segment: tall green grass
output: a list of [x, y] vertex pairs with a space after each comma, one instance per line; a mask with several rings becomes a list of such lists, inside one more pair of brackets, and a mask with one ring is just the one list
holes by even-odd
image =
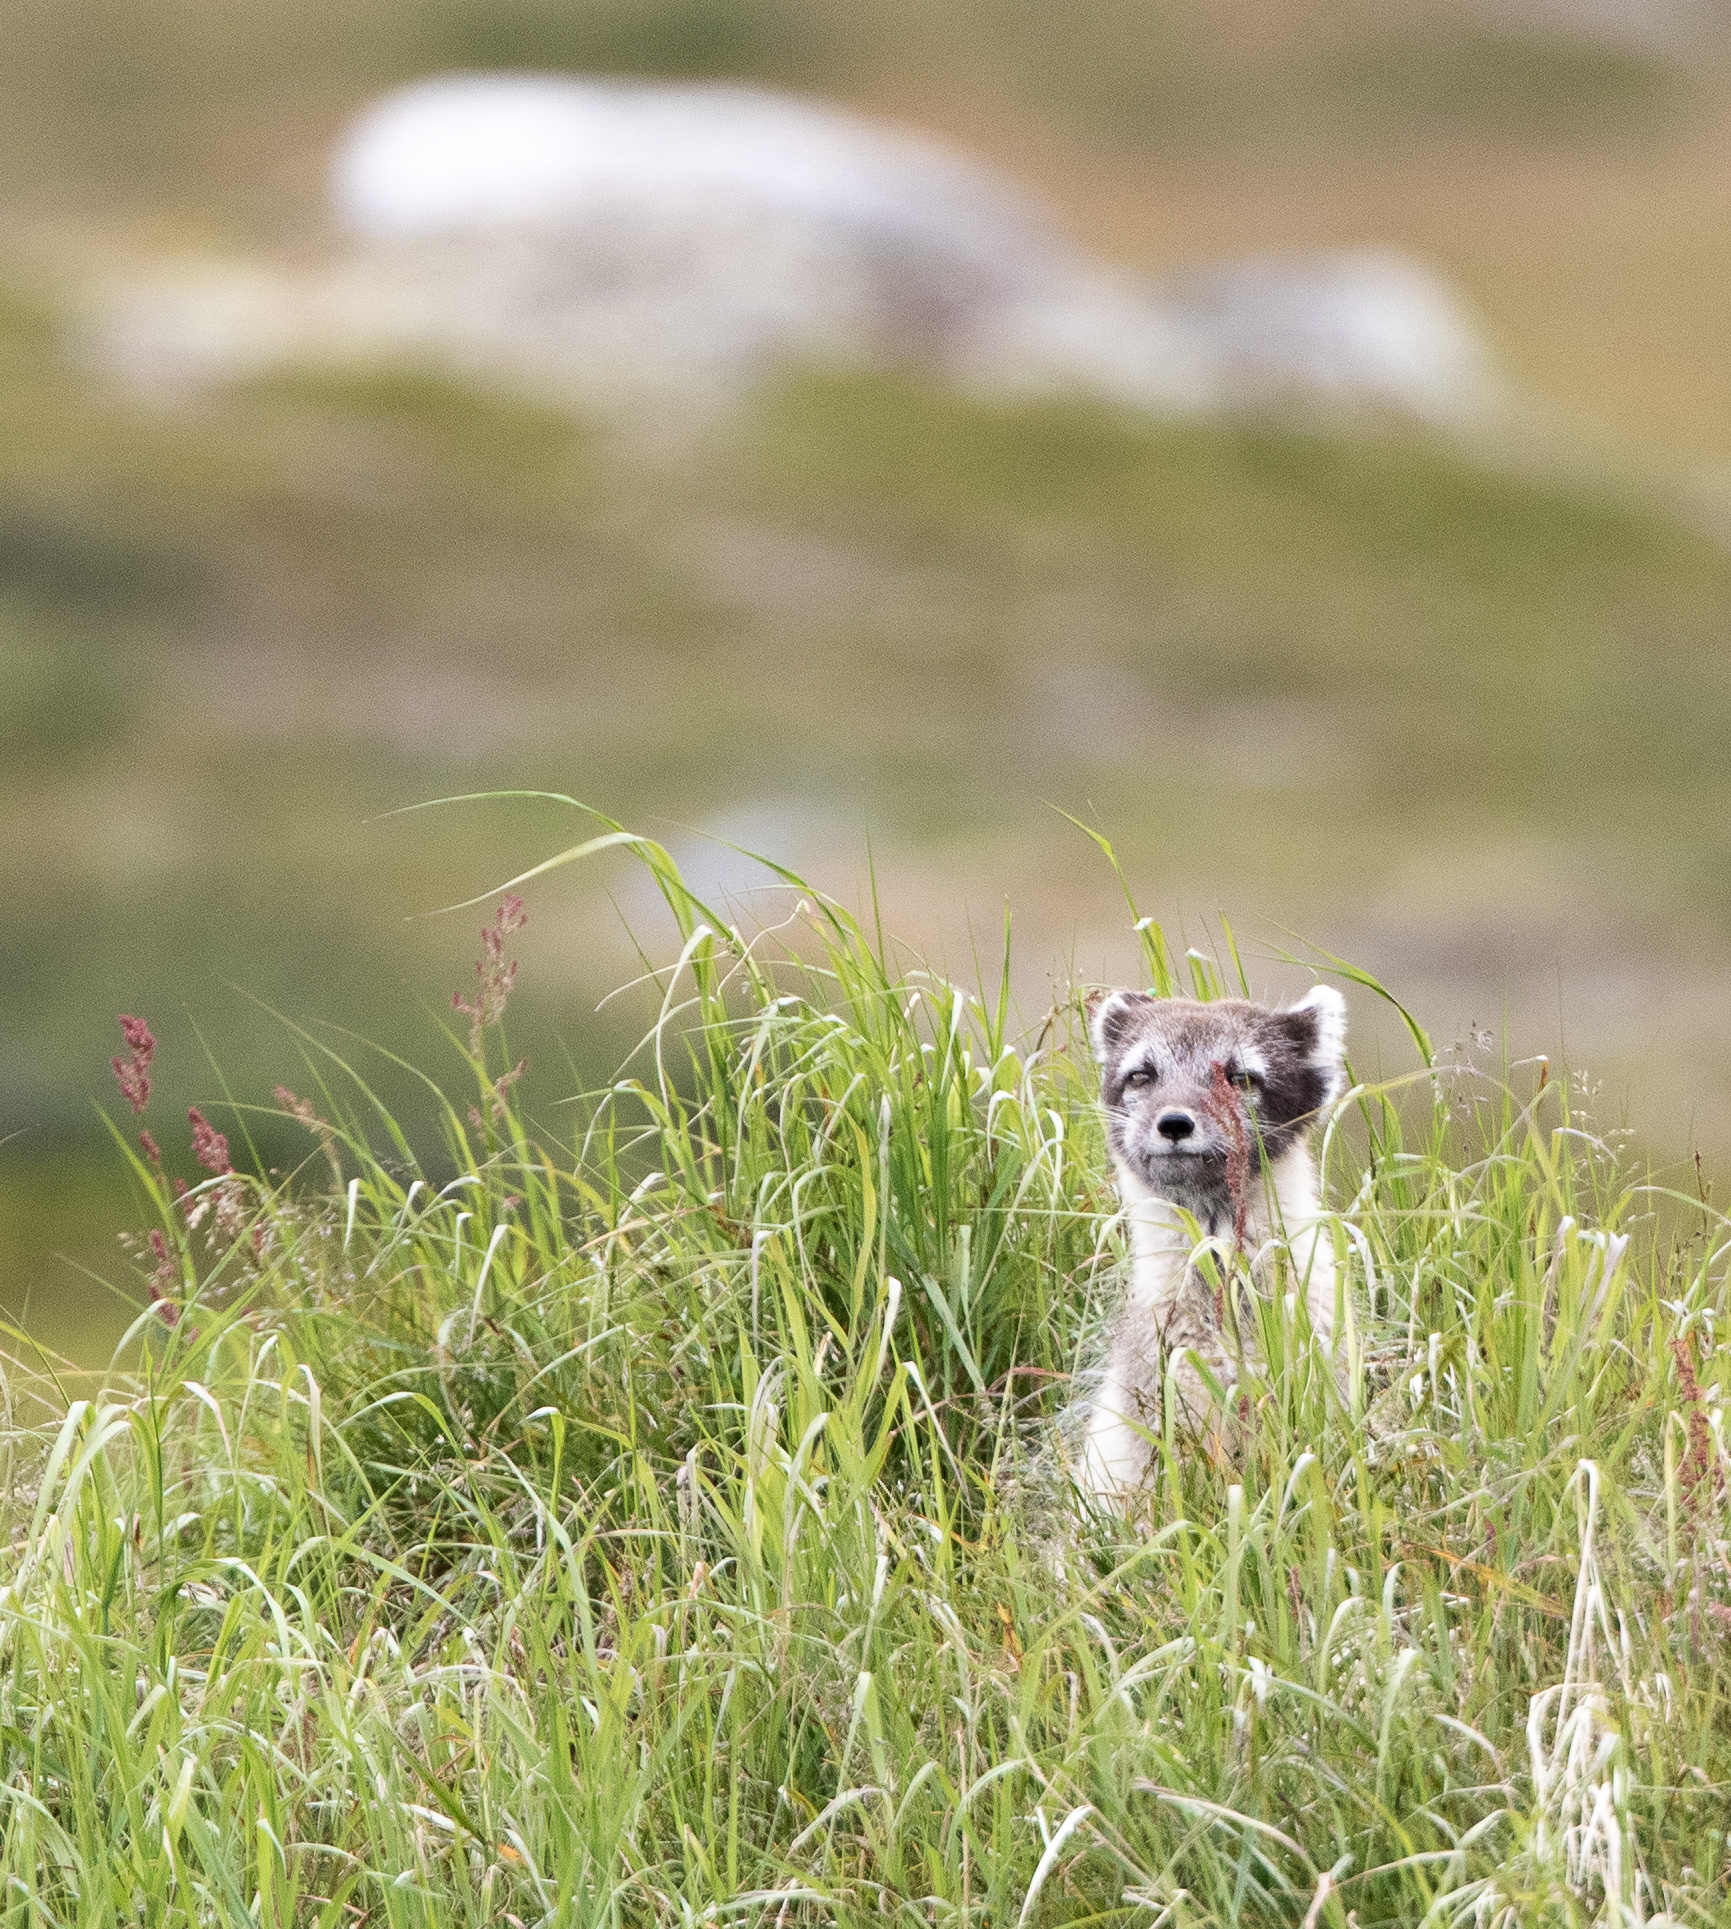
[[[1663, 1208], [1570, 1113], [1559, 1080], [1426, 1065], [1403, 1087], [1358, 1087], [1324, 1147], [1352, 1300], [1343, 1381], [1271, 1343], [1230, 1459], [1168, 1434], [1132, 1519], [1091, 1516], [1067, 1489], [1063, 1426], [1122, 1262], [1081, 1029], [1067, 1001], [1021, 1030], [1002, 973], [967, 988], [929, 974], [791, 876], [788, 922], [750, 940], [691, 895], [663, 849], [611, 826], [571, 856], [623, 845], [651, 870], [678, 922], [678, 956], [654, 971], [659, 1018], [616, 1084], [532, 1126], [497, 1026], [482, 1028], [438, 1148], [416, 1153], [370, 1096], [364, 1068], [301, 1038], [306, 1163], [292, 1174], [213, 1173], [183, 1197], [151, 1159], [133, 1159], [163, 1240], [142, 1365], [41, 1418], [19, 1378], [4, 1439], [8, 1551], [0, 1603], [0, 1915], [7, 1924], [926, 1923], [1583, 1924], [1723, 1919], [1731, 1742], [1725, 1695], [1724, 1221], [1704, 1206]], [[1150, 978], [1213, 994], [1215, 966], [1172, 958], [1145, 925]]]

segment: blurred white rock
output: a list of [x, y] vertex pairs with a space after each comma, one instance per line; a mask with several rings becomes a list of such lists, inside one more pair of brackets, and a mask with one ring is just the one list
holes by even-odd
[[422, 361], [609, 411], [704, 409], [733, 399], [778, 362], [914, 366], [980, 395], [1077, 393], [1133, 408], [1180, 412], [1314, 402], [1333, 407], [1362, 403], [1441, 418], [1478, 408], [1491, 390], [1490, 367], [1471, 324], [1433, 275], [1396, 255], [1355, 254], [1239, 264], [1165, 290], [1116, 273], [1070, 246], [1037, 205], [985, 169], [925, 138], [757, 88], [478, 74], [445, 76], [400, 88], [367, 108], [341, 139], [333, 163], [333, 199], [348, 245], [327, 264], [296, 270], [256, 263], [167, 268], [110, 292], [97, 329], [98, 351], [140, 383], [189, 383], [251, 373], [286, 362]]
[[1309, 397], [1326, 404], [1363, 400], [1440, 419], [1489, 392], [1494, 378], [1489, 358], [1454, 298], [1434, 273], [1407, 257], [1385, 250], [1251, 259], [1192, 277], [1172, 292], [1175, 311], [1207, 346], [1221, 391], [1250, 404]]
[[559, 76], [458, 74], [422, 81], [396, 90], [362, 111], [339, 143], [331, 171], [337, 217], [354, 233], [378, 241], [590, 220], [597, 209], [690, 221], [742, 210], [756, 219], [798, 219], [895, 242], [989, 269], [1035, 245], [1028, 207], [992, 175], [933, 141], [787, 95], [738, 84], [650, 84]]

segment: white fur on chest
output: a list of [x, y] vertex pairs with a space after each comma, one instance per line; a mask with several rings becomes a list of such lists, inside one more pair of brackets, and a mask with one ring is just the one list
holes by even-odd
[[[1203, 1424], [1214, 1402], [1198, 1362], [1223, 1386], [1235, 1379], [1239, 1362], [1234, 1341], [1222, 1328], [1219, 1308], [1196, 1269], [1197, 1245], [1188, 1217], [1121, 1166], [1116, 1174], [1132, 1253], [1129, 1287], [1098, 1389], [1090, 1405], [1082, 1469], [1082, 1485], [1102, 1502], [1120, 1501], [1146, 1478], [1168, 1367], [1172, 1372], [1182, 1417], [1191, 1426]], [[1245, 1247], [1257, 1285], [1268, 1283], [1283, 1256], [1288, 1290], [1303, 1291], [1312, 1332], [1326, 1351], [1332, 1349], [1336, 1294], [1334, 1247], [1323, 1218], [1313, 1160], [1307, 1147], [1299, 1143], [1274, 1162], [1256, 1184], [1246, 1217]], [[1202, 1228], [1203, 1240], [1233, 1239], [1231, 1224], [1212, 1231]]]
[[[1248, 1206], [1245, 1244], [1258, 1279], [1266, 1274], [1272, 1247], [1288, 1251], [1293, 1284], [1304, 1289], [1313, 1332], [1326, 1343], [1332, 1339], [1334, 1307], [1334, 1258], [1332, 1241], [1325, 1236], [1315, 1169], [1307, 1146], [1293, 1147], [1270, 1168]], [[1122, 1168], [1116, 1179], [1124, 1207], [1132, 1259], [1129, 1307], [1157, 1319], [1172, 1306], [1175, 1291], [1191, 1261], [1193, 1243], [1186, 1216]], [[1231, 1226], [1221, 1229], [1230, 1241]]]

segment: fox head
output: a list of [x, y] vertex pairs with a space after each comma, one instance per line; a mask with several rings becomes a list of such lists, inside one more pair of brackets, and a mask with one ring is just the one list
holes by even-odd
[[1230, 1167], [1237, 1141], [1251, 1161], [1252, 1174], [1271, 1167], [1303, 1140], [1344, 1086], [1345, 1003], [1339, 992], [1321, 984], [1292, 1006], [1277, 1010], [1238, 999], [1205, 1003], [1116, 990], [1095, 1000], [1089, 1014], [1090, 1037], [1102, 1071], [1102, 1094], [1110, 1149], [1121, 1179], [1130, 1189], [1172, 1201], [1211, 1224], [1230, 1208]]

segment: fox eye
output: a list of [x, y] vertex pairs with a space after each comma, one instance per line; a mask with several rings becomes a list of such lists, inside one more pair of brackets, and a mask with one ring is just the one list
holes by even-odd
[[1155, 1082], [1154, 1074], [1145, 1067], [1138, 1067], [1127, 1074], [1124, 1083], [1126, 1089], [1138, 1089], [1150, 1086]]
[[1243, 1067], [1236, 1067], [1231, 1074], [1232, 1081], [1243, 1090], [1250, 1093], [1260, 1092], [1264, 1087], [1265, 1082], [1261, 1075], [1254, 1071]]

